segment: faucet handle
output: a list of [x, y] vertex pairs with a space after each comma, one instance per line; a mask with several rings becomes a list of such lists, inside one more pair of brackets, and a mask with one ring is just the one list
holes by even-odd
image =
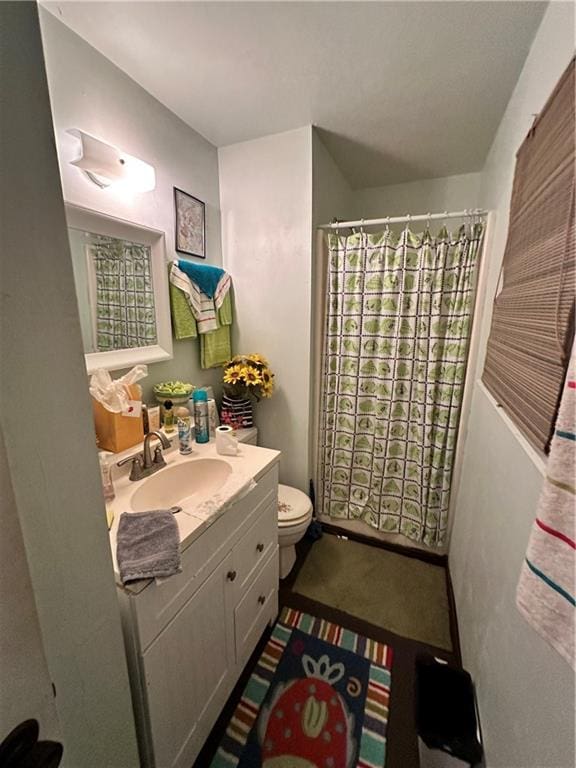
[[117, 463], [117, 466], [120, 467], [131, 461], [132, 463], [129, 479], [134, 481], [142, 478], [143, 466], [143, 455], [139, 453], [137, 454], [123, 459]]
[[162, 447], [159, 445], [157, 445], [154, 451], [153, 464], [161, 467], [166, 466], [166, 462], [162, 451]]

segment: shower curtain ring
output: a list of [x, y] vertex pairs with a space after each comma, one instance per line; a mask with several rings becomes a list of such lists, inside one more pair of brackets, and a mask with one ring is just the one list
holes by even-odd
[[364, 235], [364, 220], [365, 219], [361, 218], [361, 222], [360, 231], [361, 235]]

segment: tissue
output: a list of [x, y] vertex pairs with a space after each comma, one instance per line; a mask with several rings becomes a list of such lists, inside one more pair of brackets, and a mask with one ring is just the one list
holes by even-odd
[[234, 434], [233, 429], [229, 426], [223, 426], [216, 427], [215, 437], [216, 445], [217, 454], [231, 456], [237, 455], [238, 451], [238, 441]]
[[91, 376], [89, 389], [91, 396], [109, 412], [127, 414], [132, 410], [130, 406], [131, 400], [130, 387], [142, 378], [147, 377], [147, 365], [137, 365], [122, 377], [113, 380], [107, 370], [99, 369]]

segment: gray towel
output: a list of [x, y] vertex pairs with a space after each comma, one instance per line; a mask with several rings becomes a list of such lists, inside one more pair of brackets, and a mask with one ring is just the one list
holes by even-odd
[[179, 531], [174, 515], [176, 508], [135, 513], [123, 513], [120, 517], [117, 536], [117, 561], [122, 584], [135, 580], [170, 576], [181, 571]]

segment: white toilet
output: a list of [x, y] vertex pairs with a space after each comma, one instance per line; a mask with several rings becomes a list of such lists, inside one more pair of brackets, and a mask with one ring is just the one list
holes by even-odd
[[[287, 577], [295, 563], [296, 557], [295, 545], [302, 539], [312, 519], [312, 504], [310, 498], [303, 492], [295, 488], [280, 484], [279, 488], [278, 509], [278, 529], [280, 569], [280, 578], [283, 579]], [[236, 435], [240, 442], [257, 445], [257, 428], [237, 430]]]
[[296, 560], [295, 546], [303, 537], [312, 519], [312, 504], [310, 498], [300, 490], [292, 487], [280, 484], [279, 489], [278, 518], [278, 527], [280, 566], [280, 578], [286, 578], [290, 572]]

